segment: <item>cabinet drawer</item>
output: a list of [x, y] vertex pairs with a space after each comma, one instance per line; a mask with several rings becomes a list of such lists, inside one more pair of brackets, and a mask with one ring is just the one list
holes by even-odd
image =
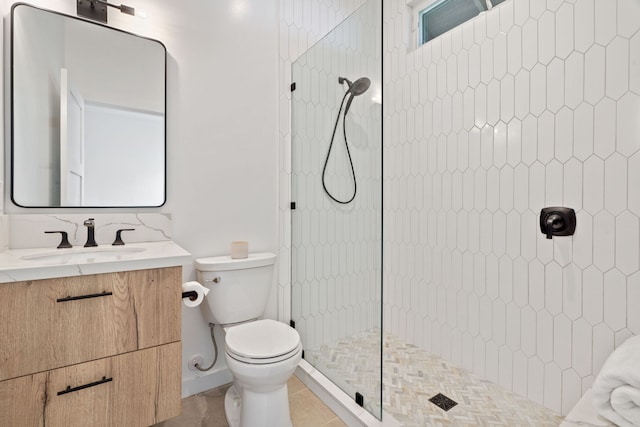
[[30, 375], [0, 382], [0, 426], [45, 426], [44, 419], [44, 405], [46, 397], [46, 387], [47, 373], [37, 373], [39, 374]]
[[0, 316], [0, 380], [12, 378], [180, 340], [180, 317], [181, 267], [144, 270], [0, 284], [0, 300], [13, 302], [3, 307]]
[[181, 408], [181, 374], [180, 370], [181, 344], [177, 342], [160, 346], [29, 376], [0, 382], [0, 425], [23, 426], [42, 426], [55, 427], [90, 426], [95, 427], [148, 426], [180, 414]]

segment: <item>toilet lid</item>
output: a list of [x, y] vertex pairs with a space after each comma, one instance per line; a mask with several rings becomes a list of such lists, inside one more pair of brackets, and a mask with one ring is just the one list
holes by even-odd
[[258, 359], [266, 359], [278, 357], [296, 350], [300, 343], [300, 337], [296, 330], [283, 323], [269, 319], [265, 319], [236, 326], [229, 328], [225, 337], [226, 348], [228, 352], [247, 358]]

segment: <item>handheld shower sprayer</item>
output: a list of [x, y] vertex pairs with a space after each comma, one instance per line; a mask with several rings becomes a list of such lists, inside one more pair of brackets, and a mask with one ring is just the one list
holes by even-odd
[[[347, 84], [347, 90], [342, 99], [336, 119], [329, 147], [325, 160], [322, 175], [322, 182], [325, 193], [334, 201], [341, 204], [347, 204], [354, 200], [357, 192], [357, 186], [355, 172], [351, 157], [347, 138], [345, 121], [352, 102], [355, 97], [361, 95], [367, 91], [371, 83], [370, 79], [366, 77], [361, 77], [354, 82], [344, 77], [338, 77], [338, 84]], [[346, 151], [350, 165], [354, 185], [352, 196], [347, 200], [339, 200], [330, 193], [325, 184], [325, 176], [328, 162], [331, 152], [342, 109], [349, 95], [343, 115], [343, 131]]]
[[347, 83], [348, 88], [347, 93], [351, 95], [347, 101], [344, 114], [345, 116], [349, 110], [352, 102], [355, 97], [361, 95], [367, 91], [371, 83], [370, 79], [366, 77], [362, 77], [353, 82], [343, 77], [339, 77], [339, 83], [342, 84]]

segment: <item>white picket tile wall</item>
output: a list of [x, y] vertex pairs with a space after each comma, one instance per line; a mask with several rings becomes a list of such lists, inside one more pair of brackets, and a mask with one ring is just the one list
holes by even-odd
[[[384, 127], [384, 304], [385, 328], [404, 339], [436, 353], [552, 409], [567, 413], [594, 379], [607, 356], [630, 335], [640, 333], [640, 190], [640, 2], [633, 0], [509, 0], [416, 50], [407, 50], [405, 32], [407, 8], [404, 0], [384, 1]], [[568, 206], [577, 210], [576, 236], [546, 239], [539, 229], [539, 211], [546, 206]]]
[[[292, 315], [305, 347], [311, 349], [381, 326], [381, 166], [382, 162], [381, 123], [381, 106], [373, 101], [374, 95], [381, 90], [381, 10], [379, 1], [370, 0], [294, 62], [292, 70], [292, 79], [296, 84], [292, 105], [292, 197], [297, 206], [292, 215]], [[339, 84], [338, 76], [353, 80], [366, 76], [372, 83], [367, 91], [353, 100], [345, 123], [349, 147], [357, 182], [357, 192], [352, 203], [341, 205], [331, 201], [322, 189], [322, 171], [339, 107], [347, 86]], [[352, 174], [345, 146], [341, 119], [338, 124], [326, 171], [326, 186], [338, 200], [349, 200], [354, 190]]]
[[[384, 0], [384, 98], [384, 304], [385, 328], [414, 344], [437, 353], [481, 375], [553, 409], [567, 413], [592, 381], [610, 352], [632, 334], [640, 334], [640, 126], [640, 3], [636, 0], [509, 0], [420, 48], [408, 51], [406, 43], [406, 0]], [[290, 101], [291, 63], [363, 2], [354, 0], [281, 0], [280, 169], [281, 195], [280, 318], [290, 318], [290, 180], [291, 168]], [[537, 226], [541, 207], [565, 205], [576, 209], [578, 226], [574, 237], [545, 239]]]
[[[280, 95], [279, 110], [280, 123], [279, 128], [280, 145], [279, 166], [279, 221], [280, 237], [278, 279], [278, 311], [279, 319], [288, 322], [291, 317], [291, 215], [290, 204], [291, 200], [291, 103], [292, 63], [332, 30], [342, 21], [364, 3], [364, 0], [281, 0], [279, 5], [280, 21], [280, 49], [279, 72], [280, 77], [279, 90]], [[333, 281], [330, 287], [335, 288]], [[331, 118], [324, 120], [329, 122]]]

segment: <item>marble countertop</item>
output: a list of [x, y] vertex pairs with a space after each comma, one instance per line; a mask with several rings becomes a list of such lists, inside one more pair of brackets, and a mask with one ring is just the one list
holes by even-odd
[[92, 248], [76, 247], [68, 249], [45, 248], [17, 249], [8, 250], [0, 253], [0, 283], [95, 274], [186, 265], [192, 262], [192, 255], [171, 240], [154, 242], [130, 243], [123, 246], [102, 245]]

